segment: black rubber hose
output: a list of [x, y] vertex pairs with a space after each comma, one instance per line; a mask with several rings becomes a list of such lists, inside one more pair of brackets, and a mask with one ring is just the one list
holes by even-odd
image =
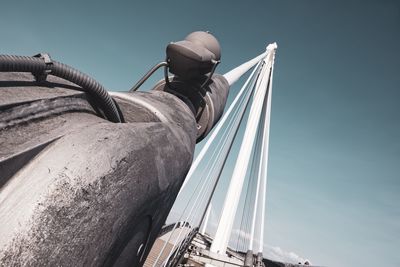
[[42, 58], [25, 56], [4, 55], [0, 55], [0, 72], [30, 72], [36, 75], [49, 71], [49, 75], [53, 75], [69, 81], [81, 87], [98, 100], [107, 119], [113, 122], [121, 122], [121, 119], [115, 103], [104, 87], [94, 79], [87, 75], [65, 64], [54, 61], [47, 65]]

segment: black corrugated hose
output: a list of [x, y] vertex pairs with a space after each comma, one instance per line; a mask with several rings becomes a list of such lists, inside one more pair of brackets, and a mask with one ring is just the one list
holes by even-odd
[[30, 72], [35, 75], [39, 75], [45, 73], [59, 77], [69, 81], [81, 87], [94, 97], [99, 103], [107, 119], [113, 122], [121, 122], [121, 118], [116, 105], [111, 97], [103, 86], [93, 78], [65, 64], [54, 61], [46, 62], [43, 58], [26, 56], [4, 55], [0, 55], [0, 72]]

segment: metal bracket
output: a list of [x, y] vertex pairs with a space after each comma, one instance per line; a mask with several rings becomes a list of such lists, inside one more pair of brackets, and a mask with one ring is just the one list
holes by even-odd
[[37, 81], [40, 82], [44, 81], [47, 79], [47, 75], [51, 73], [51, 68], [48, 66], [53, 65], [53, 63], [49, 54], [45, 53], [40, 53], [33, 56], [34, 57], [42, 59], [46, 65], [46, 69], [42, 71], [44, 72], [38, 73], [32, 73]]
[[168, 65], [168, 63], [166, 62], [161, 62], [159, 63], [153, 67], [129, 90], [131, 92], [138, 90], [141, 85], [158, 69], [161, 67], [167, 67]]

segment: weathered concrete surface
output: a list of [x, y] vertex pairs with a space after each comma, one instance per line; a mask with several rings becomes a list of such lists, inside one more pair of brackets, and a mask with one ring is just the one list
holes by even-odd
[[[85, 94], [65, 88], [70, 85], [58, 79], [56, 84], [43, 84], [38, 88], [29, 75], [8, 73], [0, 75], [4, 82], [0, 82], [0, 139], [0, 170], [17, 164], [18, 168], [13, 171], [0, 173], [0, 263], [5, 266], [112, 266], [141, 265], [167, 216], [192, 161], [197, 129], [194, 116], [183, 102], [173, 95], [162, 92], [136, 93], [137, 97], [157, 107], [167, 120], [162, 122], [152, 111], [125, 99], [116, 98], [127, 122], [123, 124], [113, 124], [101, 118], [101, 112]], [[38, 114], [26, 111], [34, 106], [41, 110]], [[22, 97], [15, 97], [12, 90], [18, 91]]]

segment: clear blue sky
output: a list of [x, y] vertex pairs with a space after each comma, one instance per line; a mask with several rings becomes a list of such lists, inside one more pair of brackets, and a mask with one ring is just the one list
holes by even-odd
[[[182, 39], [187, 33], [197, 30], [209, 30], [217, 36], [222, 46], [222, 63], [218, 69], [222, 73], [263, 51], [267, 43], [277, 41], [279, 45], [275, 67], [269, 171], [266, 240], [268, 245], [292, 251], [316, 264], [331, 266], [400, 266], [400, 79], [400, 2], [385, 0], [378, 1], [362, 0], [333, 1], [325, 0], [225, 1], [145, 1], [138, 3], [131, 1], [2, 1], [0, 20], [0, 53], [31, 55], [45, 50], [55, 58], [90, 74], [111, 90], [126, 90], [154, 64], [164, 58], [165, 45], [171, 41]], [[235, 87], [230, 98], [238, 91]]]

